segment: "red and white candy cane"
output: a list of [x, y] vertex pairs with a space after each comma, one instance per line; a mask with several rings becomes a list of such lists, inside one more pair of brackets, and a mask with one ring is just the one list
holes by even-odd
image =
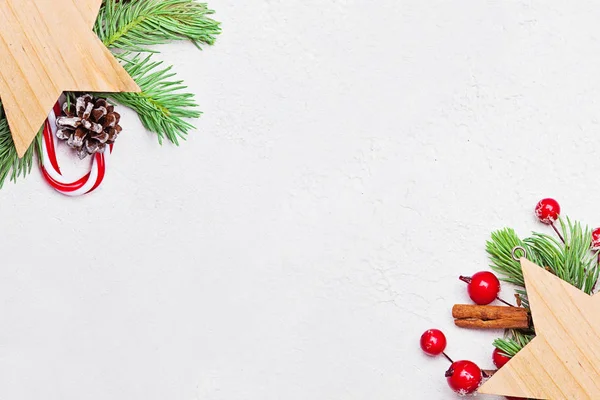
[[43, 132], [42, 151], [42, 165], [41, 167], [43, 175], [50, 185], [61, 194], [74, 197], [87, 194], [97, 189], [104, 179], [106, 172], [107, 163], [113, 150], [113, 145], [108, 146], [105, 152], [94, 154], [90, 172], [81, 178], [75, 181], [68, 180], [63, 177], [59, 167], [56, 152], [56, 148], [58, 144], [56, 118], [62, 114], [61, 102], [57, 102], [50, 113], [45, 123]]

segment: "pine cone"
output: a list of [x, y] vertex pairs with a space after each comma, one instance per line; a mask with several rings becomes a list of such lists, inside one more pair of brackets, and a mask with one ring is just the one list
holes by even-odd
[[64, 116], [58, 118], [56, 123], [58, 128], [57, 135], [59, 139], [66, 140], [69, 146], [77, 150], [78, 155], [80, 159], [84, 159], [89, 155], [104, 151], [107, 145], [113, 144], [118, 136], [122, 129], [119, 124], [121, 115], [114, 111], [114, 106], [110, 105], [105, 98], [97, 98], [88, 93], [77, 98], [74, 104], [66, 102], [63, 106], [63, 112]]

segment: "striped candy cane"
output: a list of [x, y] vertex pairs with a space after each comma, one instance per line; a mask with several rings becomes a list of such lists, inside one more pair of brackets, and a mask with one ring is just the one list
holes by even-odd
[[62, 113], [60, 101], [55, 104], [46, 121], [43, 132], [42, 151], [42, 163], [41, 167], [43, 175], [49, 184], [56, 190], [64, 195], [74, 197], [90, 193], [98, 188], [105, 176], [107, 163], [113, 150], [113, 144], [104, 153], [96, 153], [93, 158], [90, 172], [81, 178], [75, 181], [68, 180], [63, 177], [59, 167], [55, 149], [58, 144], [56, 120]]

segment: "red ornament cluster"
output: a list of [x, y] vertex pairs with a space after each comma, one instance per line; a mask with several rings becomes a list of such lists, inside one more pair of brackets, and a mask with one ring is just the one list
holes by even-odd
[[446, 371], [445, 376], [451, 389], [460, 394], [468, 394], [472, 393], [478, 388], [481, 383], [483, 375], [481, 370], [475, 363], [466, 360], [454, 361], [444, 353], [447, 343], [445, 335], [439, 329], [429, 329], [422, 334], [420, 341], [421, 348], [427, 355], [434, 356], [442, 354], [451, 362], [450, 368]]
[[[430, 356], [436, 356], [443, 354], [451, 364], [445, 375], [449, 387], [458, 394], [463, 395], [474, 393], [481, 384], [484, 376], [483, 372], [476, 364], [471, 361], [465, 360], [453, 361], [445, 352], [447, 344], [447, 339], [443, 332], [437, 329], [429, 329], [423, 333], [420, 339], [420, 346], [424, 353]], [[498, 369], [503, 367], [511, 358], [502, 353], [499, 349], [495, 348], [492, 355], [492, 360], [494, 364]], [[510, 400], [518, 400], [518, 398], [506, 397]]]
[[[442, 354], [451, 362], [450, 368], [446, 371], [445, 375], [448, 384], [452, 390], [459, 394], [464, 395], [474, 393], [480, 385], [483, 378], [483, 374], [481, 370], [476, 364], [471, 361], [466, 360], [454, 361], [444, 353], [447, 343], [445, 335], [439, 329], [429, 329], [421, 335], [420, 344], [421, 348], [427, 355], [434, 356]], [[494, 274], [488, 271], [480, 271], [469, 277], [460, 276], [460, 280], [468, 284], [467, 291], [472, 301], [479, 305], [486, 305], [491, 303], [498, 298], [500, 290], [500, 281]], [[501, 362], [503, 355], [494, 351], [493, 359], [494, 363]], [[507, 357], [502, 366], [508, 361]]]

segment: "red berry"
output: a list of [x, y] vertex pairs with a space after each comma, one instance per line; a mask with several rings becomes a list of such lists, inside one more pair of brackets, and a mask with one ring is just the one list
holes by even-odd
[[420, 345], [422, 349], [425, 353], [429, 355], [434, 356], [441, 354], [445, 350], [447, 342], [444, 333], [437, 329], [430, 329], [423, 333], [420, 340]]
[[542, 223], [550, 225], [557, 220], [560, 213], [560, 206], [557, 201], [551, 198], [545, 198], [538, 202], [535, 208], [535, 213], [537, 217]]
[[475, 273], [472, 277], [465, 277], [461, 276], [460, 279], [468, 283], [468, 293], [470, 298], [478, 305], [486, 305], [494, 301], [497, 297], [500, 290], [500, 283], [497, 277], [493, 273], [486, 271]]
[[600, 228], [597, 228], [592, 231], [592, 239], [591, 248], [594, 250], [600, 250]]
[[497, 348], [495, 348], [492, 356], [494, 365], [499, 369], [505, 365], [511, 358], [505, 355]]
[[449, 386], [456, 392], [463, 395], [473, 393], [479, 386], [482, 380], [482, 373], [479, 367], [471, 361], [461, 360], [452, 363], [451, 367], [447, 370], [445, 375]]

